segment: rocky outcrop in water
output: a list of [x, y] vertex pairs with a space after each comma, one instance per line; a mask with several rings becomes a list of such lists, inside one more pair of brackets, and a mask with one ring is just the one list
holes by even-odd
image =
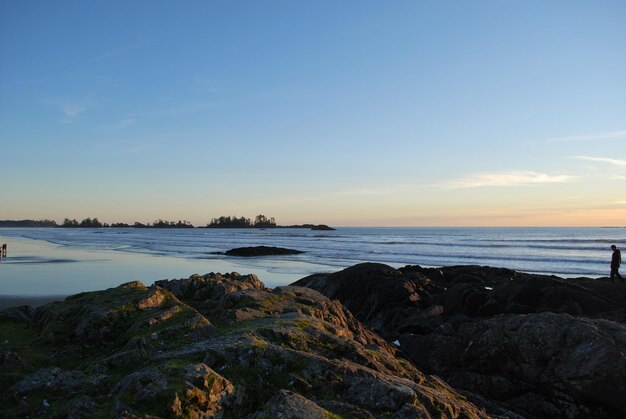
[[525, 274], [506, 269], [472, 266], [430, 269], [413, 266], [397, 269], [382, 264], [361, 264], [334, 274], [318, 274], [299, 280], [295, 285], [310, 287], [340, 301], [363, 323], [391, 341], [395, 340], [418, 368], [441, 376], [458, 389], [464, 389], [469, 399], [495, 412], [510, 415], [512, 411], [524, 417], [607, 418], [626, 416], [626, 395], [623, 382], [626, 371], [626, 328], [626, 287], [603, 280], [567, 279], [550, 276]]
[[255, 246], [253, 247], [244, 247], [231, 249], [223, 253], [228, 256], [235, 256], [250, 257], [265, 256], [292, 255], [304, 253], [305, 252], [293, 249], [267, 246]]
[[137, 281], [103, 291], [83, 293], [35, 309], [19, 308], [0, 313], [0, 389], [2, 396], [0, 417], [48, 416], [53, 417], [123, 417], [322, 418], [345, 417], [368, 418], [460, 417], [473, 418], [490, 416], [485, 410], [478, 408], [440, 379], [424, 374], [399, 355], [396, 348], [368, 329], [337, 301], [332, 301], [315, 290], [301, 287], [280, 287], [269, 290], [253, 275], [195, 275], [183, 280], [160, 281], [150, 288]]

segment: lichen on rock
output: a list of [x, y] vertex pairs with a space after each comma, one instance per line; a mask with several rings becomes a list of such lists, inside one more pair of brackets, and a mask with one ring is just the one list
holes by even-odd
[[102, 291], [84, 293], [39, 308], [29, 317], [0, 314], [1, 347], [6, 359], [22, 359], [22, 363], [3, 377], [1, 390], [4, 398], [0, 416], [33, 416], [42, 411], [42, 400], [46, 400], [45, 412], [53, 416], [90, 417], [215, 417], [229, 418], [274, 416], [279, 417], [410, 417], [415, 414], [424, 417], [487, 417], [487, 413], [474, 405], [441, 380], [424, 374], [400, 356], [398, 349], [367, 328], [342, 305], [311, 289], [291, 286], [269, 289], [253, 275], [233, 274], [196, 275], [182, 280], [160, 281], [149, 288], [137, 282]]

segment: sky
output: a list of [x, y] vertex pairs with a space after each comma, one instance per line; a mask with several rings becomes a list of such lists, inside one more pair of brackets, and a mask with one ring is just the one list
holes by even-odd
[[626, 1], [555, 1], [488, 0], [470, 1], [185, 1], [61, 1], [0, 0], [0, 219], [53, 219], [97, 217], [106, 223], [186, 219], [199, 226], [220, 215], [274, 216], [279, 224], [314, 223], [347, 226], [626, 226]]

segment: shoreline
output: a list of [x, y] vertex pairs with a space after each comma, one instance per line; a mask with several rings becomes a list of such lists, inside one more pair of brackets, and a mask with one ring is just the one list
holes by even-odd
[[270, 286], [286, 285], [312, 273], [333, 271], [340, 269], [302, 261], [292, 261], [278, 258], [270, 259], [248, 260], [211, 258], [203, 259], [182, 258], [169, 255], [128, 252], [106, 249], [60, 245], [47, 240], [0, 235], [0, 243], [4, 242], [9, 243], [8, 256], [0, 261], [0, 298], [12, 298], [41, 300], [76, 294], [81, 292], [101, 290], [117, 286], [122, 283], [137, 280], [149, 285], [158, 280], [178, 278], [187, 278], [192, 275], [213, 272], [249, 274], [254, 273]]

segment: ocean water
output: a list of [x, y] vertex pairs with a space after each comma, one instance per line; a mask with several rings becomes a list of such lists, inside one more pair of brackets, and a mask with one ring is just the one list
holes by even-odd
[[[71, 229], [57, 228], [35, 229], [0, 229], [0, 236], [27, 238], [46, 241], [63, 247], [132, 254], [145, 254], [206, 261], [208, 266], [213, 262], [228, 260], [247, 267], [253, 273], [255, 267], [271, 271], [274, 265], [295, 277], [309, 275], [312, 270], [333, 271], [362, 262], [381, 262], [397, 267], [409, 264], [428, 266], [443, 266], [465, 264], [504, 267], [526, 272], [552, 274], [569, 277], [583, 276], [596, 277], [608, 275], [611, 255], [610, 244], [626, 249], [626, 228], [366, 228], [346, 227], [331, 231], [313, 231], [305, 229], [115, 229]], [[212, 254], [237, 247], [259, 245], [286, 247], [305, 251], [303, 255], [285, 256], [245, 260]]]

